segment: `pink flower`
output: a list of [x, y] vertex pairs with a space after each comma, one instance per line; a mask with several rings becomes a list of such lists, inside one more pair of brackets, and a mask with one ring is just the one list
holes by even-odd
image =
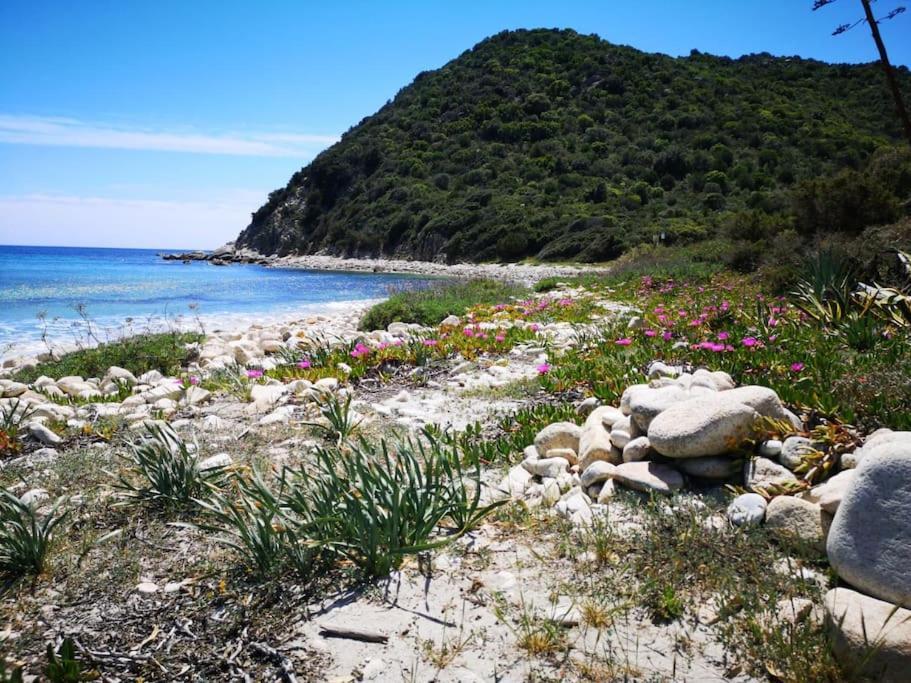
[[628, 338], [620, 338], [615, 341], [615, 344], [621, 346], [628, 346], [632, 343], [632, 339]]
[[745, 337], [741, 342], [744, 347], [750, 348], [758, 346], [759, 342], [755, 337]]
[[358, 358], [370, 354], [370, 348], [360, 342], [355, 345], [355, 347], [350, 353], [351, 357]]
[[657, 333], [654, 329], [645, 329], [644, 333], [646, 337], [654, 337], [658, 334]]
[[426, 346], [430, 347], [439, 345], [438, 344], [438, 340], [434, 339], [424, 339], [422, 343], [425, 347]]
[[729, 334], [728, 332], [722, 331], [724, 332], [720, 332], [717, 336], [718, 341], [724, 341], [728, 339], [730, 335]]
[[306, 360], [302, 360], [297, 363], [297, 367], [301, 369], [306, 369], [311, 367], [311, 366], [310, 362]]
[[791, 372], [798, 373], [804, 370], [805, 364], [801, 362], [795, 362], [790, 365]]
[[199, 377], [195, 376], [190, 376], [189, 379], [189, 383], [194, 386], [199, 384], [200, 380]]
[[669, 331], [665, 331], [662, 335], [663, 340], [666, 341], [670, 341], [673, 339], [673, 335], [674, 334]]
[[559, 305], [565, 307], [571, 306], [573, 304], [573, 300], [570, 298], [565, 298], [558, 301]]
[[551, 367], [548, 363], [544, 363], [537, 366], [537, 372], [542, 375], [546, 374], [550, 371]]
[[263, 370], [253, 369], [251, 370], [247, 370], [246, 373], [247, 378], [251, 379], [255, 379], [263, 377]]
[[536, 323], [532, 323], [529, 327], [528, 329], [531, 331], [536, 333], [540, 330], [540, 326]]
[[500, 343], [504, 342], [506, 338], [504, 334], [500, 334], [496, 335], [495, 340], [496, 342]]
[[463, 329], [463, 332], [466, 337], [473, 337], [474, 335], [474, 331], [471, 327], [467, 327]]

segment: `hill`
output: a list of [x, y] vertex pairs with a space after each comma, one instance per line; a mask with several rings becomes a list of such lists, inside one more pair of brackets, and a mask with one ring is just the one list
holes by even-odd
[[[792, 188], [801, 181], [835, 174], [842, 168], [863, 168], [877, 147], [901, 139], [893, 105], [877, 65], [832, 65], [810, 60], [757, 54], [734, 59], [698, 53], [680, 58], [646, 53], [567, 30], [505, 31], [482, 42], [438, 70], [422, 73], [375, 114], [363, 120], [268, 198], [236, 241], [239, 246], [277, 254], [325, 252], [353, 256], [391, 255], [429, 260], [558, 259], [607, 260], [638, 244], [662, 240], [668, 244], [694, 242], [712, 234], [728, 220], [791, 219]], [[911, 84], [907, 69], [900, 70], [903, 85]]]

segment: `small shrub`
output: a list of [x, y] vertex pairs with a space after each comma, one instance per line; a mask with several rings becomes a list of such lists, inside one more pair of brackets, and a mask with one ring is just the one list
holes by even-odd
[[[123, 504], [134, 504], [144, 502], [169, 507], [189, 507], [194, 500], [206, 497], [211, 485], [220, 480], [224, 473], [222, 467], [200, 470], [196, 449], [191, 450], [179, 435], [166, 423], [150, 422], [145, 426], [149, 436], [130, 445], [128, 476], [120, 475], [115, 486], [124, 493]], [[138, 479], [141, 483], [135, 484], [132, 479]]]
[[21, 425], [33, 414], [34, 410], [27, 404], [23, 404], [17, 399], [13, 399], [4, 407], [0, 407], [0, 457], [16, 455], [21, 450], [22, 446], [20, 434]]
[[143, 334], [127, 337], [119, 341], [101, 344], [95, 347], [81, 349], [64, 355], [58, 359], [40, 363], [33, 367], [20, 370], [12, 376], [15, 381], [30, 383], [42, 375], [57, 377], [76, 375], [84, 377], [102, 377], [111, 366], [122, 367], [137, 375], [155, 368], [165, 374], [177, 374], [191, 357], [187, 345], [201, 341], [202, 335], [195, 333], [166, 332], [153, 334]]
[[58, 500], [47, 514], [39, 515], [36, 509], [23, 503], [14, 495], [5, 489], [0, 489], [0, 576], [6, 589], [26, 575], [38, 575], [44, 570], [47, 555], [53, 540], [55, 530], [64, 520], [69, 512], [60, 509], [64, 506], [64, 499]]
[[504, 303], [510, 300], [528, 294], [527, 289], [519, 286], [490, 280], [475, 280], [470, 282], [448, 283], [422, 290], [394, 292], [387, 300], [372, 307], [365, 315], [360, 324], [362, 330], [386, 329], [391, 322], [417, 323], [428, 326], [438, 325], [448, 315], [460, 315], [473, 305]]

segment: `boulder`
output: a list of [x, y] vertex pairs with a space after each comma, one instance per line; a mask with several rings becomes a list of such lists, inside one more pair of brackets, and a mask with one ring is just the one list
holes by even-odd
[[645, 460], [652, 454], [652, 449], [648, 437], [641, 436], [628, 441], [622, 450], [622, 458], [623, 462], [633, 462]]
[[25, 393], [28, 389], [28, 386], [24, 384], [7, 380], [0, 380], [0, 398], [11, 398], [18, 397]]
[[855, 472], [854, 480], [838, 506], [829, 536], [827, 548], [830, 563], [843, 580], [870, 595], [911, 609], [911, 441], [884, 441], [865, 448], [865, 455]]
[[595, 461], [583, 470], [581, 477], [581, 485], [586, 488], [593, 485], [607, 480], [611, 478], [616, 468], [613, 464], [603, 461]]
[[583, 471], [592, 463], [598, 461], [613, 462], [613, 446], [610, 435], [602, 420], [602, 413], [614, 410], [610, 406], [605, 406], [594, 410], [588, 417], [583, 425], [579, 439], [579, 455], [580, 465]]
[[600, 406], [600, 399], [594, 396], [591, 396], [580, 402], [575, 408], [576, 414], [582, 417], [588, 417], [596, 408]]
[[102, 385], [108, 382], [123, 382], [128, 384], [131, 386], [137, 384], [138, 380], [132, 372], [123, 368], [115, 366], [110, 366], [106, 372], [102, 381]]
[[773, 535], [782, 540], [797, 541], [808, 546], [821, 553], [825, 552], [826, 537], [832, 518], [816, 504], [793, 496], [778, 496], [769, 503], [766, 512], [766, 527]]
[[751, 407], [760, 415], [774, 419], [790, 421], [790, 417], [775, 391], [767, 387], [756, 385], [746, 385], [724, 391], [724, 398], [729, 401], [734, 401]]
[[186, 389], [184, 396], [186, 403], [190, 405], [198, 405], [206, 402], [210, 400], [211, 396], [210, 392], [198, 386], [191, 386]]
[[702, 479], [713, 480], [725, 480], [741, 472], [743, 463], [741, 459], [728, 456], [706, 456], [708, 457], [679, 459], [676, 465], [681, 471], [690, 476]]
[[652, 462], [628, 462], [617, 466], [612, 477], [615, 481], [627, 487], [644, 492], [653, 492], [665, 494], [669, 494], [682, 488], [684, 483], [681, 474], [670, 466]]
[[602, 423], [606, 428], [611, 429], [615, 423], [625, 417], [623, 413], [619, 409], [612, 406], [603, 406], [599, 411]]
[[526, 488], [531, 482], [533, 475], [521, 465], [517, 465], [512, 467], [494, 492], [493, 499], [512, 498], [517, 498], [522, 496]]
[[830, 514], [834, 515], [846, 493], [852, 487], [856, 472], [852, 468], [838, 473], [821, 484], [800, 495], [803, 499], [819, 504], [821, 508]]
[[665, 387], [640, 390], [631, 394], [629, 404], [630, 414], [633, 419], [642, 430], [647, 432], [649, 425], [656, 416], [668, 408], [689, 398], [688, 393], [680, 386], [673, 385]]
[[833, 653], [837, 659], [858, 675], [883, 683], [906, 683], [911, 675], [911, 610], [898, 608], [893, 604], [870, 597], [846, 588], [834, 588], [827, 593], [825, 599], [826, 623], [831, 639]]
[[753, 427], [758, 415], [753, 408], [729, 399], [729, 394], [736, 390], [731, 390], [720, 394], [696, 398], [676, 404], [659, 414], [650, 424], [648, 434], [651, 446], [662, 455], [673, 458], [688, 458], [722, 454], [731, 451], [753, 435]]
[[727, 509], [727, 519], [735, 526], [757, 526], [762, 522], [765, 516], [767, 505], [765, 498], [755, 493], [746, 493], [738, 496], [731, 502]]
[[547, 426], [538, 433], [535, 438], [534, 443], [539, 453], [544, 453], [553, 448], [567, 448], [571, 449], [577, 453], [579, 452], [579, 443], [582, 431], [581, 427], [569, 422], [558, 422]]

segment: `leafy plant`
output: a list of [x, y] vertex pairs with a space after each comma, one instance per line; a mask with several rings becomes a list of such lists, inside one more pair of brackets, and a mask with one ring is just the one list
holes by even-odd
[[343, 402], [334, 394], [326, 392], [321, 395], [319, 401], [319, 411], [328, 424], [314, 423], [304, 423], [307, 425], [321, 430], [340, 445], [346, 441], [356, 432], [362, 421], [351, 408], [352, 394], [348, 394]]
[[126, 458], [129, 464], [127, 475], [119, 474], [115, 487], [123, 492], [123, 504], [134, 504], [143, 502], [165, 506], [187, 508], [197, 499], [205, 498], [212, 485], [218, 482], [224, 474], [224, 467], [218, 466], [202, 470], [199, 465], [198, 448], [191, 449], [168, 423], [150, 421], [146, 425], [147, 436], [130, 444], [130, 451]]
[[847, 256], [836, 249], [824, 249], [817, 252], [814, 257], [807, 260], [804, 269], [805, 274], [792, 294], [798, 307], [810, 317], [822, 323], [830, 324], [840, 322], [852, 306], [852, 295], [856, 282], [856, 270]]
[[55, 653], [53, 646], [48, 643], [47, 650], [48, 663], [45, 669], [45, 674], [49, 683], [77, 683], [86, 680], [81, 666], [76, 657], [74, 641], [70, 638], [65, 638], [60, 646], [59, 651]]
[[13, 455], [22, 449], [20, 431], [22, 424], [28, 420], [35, 411], [29, 404], [24, 404], [18, 399], [12, 399], [6, 406], [0, 406], [0, 456]]
[[62, 509], [66, 499], [59, 499], [46, 514], [41, 515], [33, 506], [26, 504], [6, 489], [0, 489], [0, 576], [7, 588], [26, 575], [39, 575], [44, 570], [47, 556], [53, 541], [55, 531], [68, 515], [68, 511]]

